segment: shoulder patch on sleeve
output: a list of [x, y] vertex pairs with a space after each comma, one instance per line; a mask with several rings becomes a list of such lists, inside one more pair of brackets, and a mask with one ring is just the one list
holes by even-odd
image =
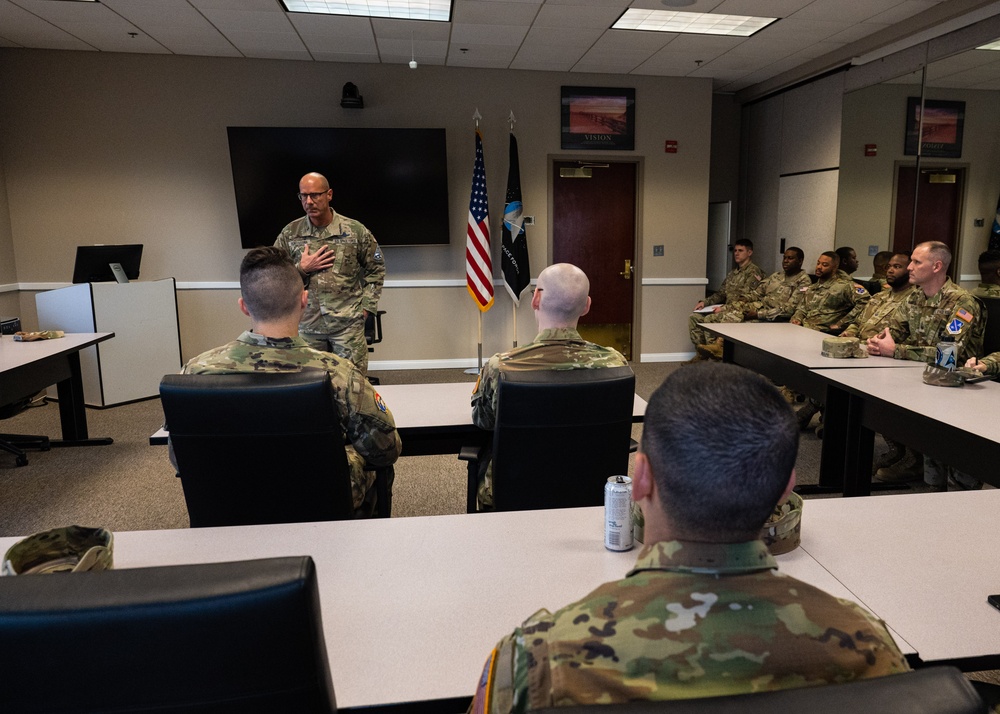
[[966, 323], [970, 324], [974, 321], [974, 316], [965, 309], [959, 309], [956, 313], [956, 317]]
[[497, 650], [495, 647], [492, 651], [485, 664], [479, 681], [476, 690], [471, 711], [472, 714], [487, 714], [490, 710], [490, 704], [489, 699], [491, 692], [494, 669], [494, 665], [497, 657]]
[[374, 394], [374, 401], [376, 406], [381, 412], [386, 413], [387, 409], [383, 399], [376, 391]]

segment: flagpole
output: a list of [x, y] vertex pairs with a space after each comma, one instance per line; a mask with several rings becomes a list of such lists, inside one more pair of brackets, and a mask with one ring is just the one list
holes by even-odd
[[[482, 310], [478, 310], [478, 331], [477, 354], [477, 368], [470, 368], [463, 371], [467, 374], [478, 374], [482, 371], [483, 361], [483, 315]], [[473, 116], [476, 131], [478, 134], [480, 122], [482, 117], [477, 107]], [[492, 279], [492, 274], [489, 278]]]

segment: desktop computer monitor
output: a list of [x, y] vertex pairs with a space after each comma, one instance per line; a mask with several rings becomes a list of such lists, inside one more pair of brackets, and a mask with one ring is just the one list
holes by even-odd
[[112, 271], [111, 264], [116, 263], [120, 264], [129, 280], [138, 280], [141, 257], [143, 248], [143, 244], [120, 244], [118, 245], [100, 245], [78, 246], [76, 256], [73, 279], [73, 283], [100, 282], [116, 281], [116, 277]]

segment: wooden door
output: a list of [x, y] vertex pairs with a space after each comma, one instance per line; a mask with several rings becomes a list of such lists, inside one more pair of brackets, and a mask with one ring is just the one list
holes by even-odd
[[592, 304], [591, 311], [580, 320], [580, 333], [588, 340], [618, 349], [628, 358], [632, 359], [632, 327], [634, 295], [636, 282], [635, 255], [637, 164], [592, 162], [586, 172], [587, 162], [554, 162], [553, 179], [553, 262], [566, 262], [579, 266], [590, 278]]
[[[893, 251], [911, 252], [913, 246], [926, 241], [939, 241], [945, 243], [955, 257], [957, 246], [965, 173], [965, 168], [921, 168], [920, 183], [917, 201], [917, 227], [915, 236], [911, 245], [915, 172], [914, 166], [899, 166], [897, 171], [896, 200], [892, 246]], [[948, 273], [954, 281], [958, 261], [953, 259]]]

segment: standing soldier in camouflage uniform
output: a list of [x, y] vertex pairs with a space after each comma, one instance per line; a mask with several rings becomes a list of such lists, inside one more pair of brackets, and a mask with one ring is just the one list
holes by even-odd
[[384, 281], [385, 267], [382, 253], [374, 237], [363, 224], [334, 212], [330, 205], [332, 191], [326, 178], [317, 173], [309, 173], [300, 179], [298, 196], [307, 215], [293, 221], [282, 230], [274, 244], [288, 252], [309, 283], [309, 302], [299, 328], [301, 337], [312, 347], [321, 351], [330, 351], [353, 362], [364, 375], [367, 371], [368, 354], [364, 331], [367, 315], [376, 312]]
[[720, 313], [726, 304], [740, 300], [757, 300], [762, 294], [763, 281], [765, 277], [763, 270], [752, 261], [753, 243], [747, 239], [739, 239], [734, 243], [733, 258], [737, 266], [726, 277], [720, 289], [695, 305], [694, 310], [700, 310], [708, 306], [716, 306], [714, 312], [710, 314], [692, 313], [689, 318], [689, 332], [693, 345], [713, 343], [715, 339], [700, 327], [700, 323], [719, 321], [718, 319], [709, 319]]
[[981, 283], [971, 292], [975, 297], [984, 298], [1000, 298], [1000, 251], [994, 250], [988, 250], [979, 255], [978, 264], [981, 275]]
[[[909, 265], [909, 282], [917, 287], [890, 317], [887, 325], [879, 334], [866, 341], [869, 354], [928, 362], [934, 361], [937, 343], [948, 335], [956, 342], [956, 361], [960, 364], [982, 353], [985, 320], [981, 319], [981, 310], [978, 301], [967, 291], [951, 281], [946, 273], [953, 257], [945, 243], [934, 241], [918, 244], [913, 251]], [[976, 489], [983, 485], [978, 480], [925, 457], [923, 469], [924, 482], [945, 491], [949, 480], [964, 488]], [[885, 476], [877, 475], [882, 480], [900, 480], [893, 475]]]
[[[790, 408], [765, 379], [737, 366], [703, 362], [672, 373], [653, 394], [647, 407], [640, 452], [636, 455], [632, 494], [645, 516], [645, 542], [634, 567], [623, 580], [603, 584], [582, 599], [553, 613], [541, 609], [499, 642], [487, 660], [470, 710], [490, 714], [526, 712], [552, 707], [695, 698], [822, 685], [906, 672], [910, 668], [883, 623], [857, 605], [834, 597], [813, 586], [775, 572], [777, 566], [758, 534], [777, 503], [793, 488], [798, 435]], [[704, 439], [705, 424], [712, 424], [713, 439]]]
[[251, 330], [243, 332], [235, 341], [208, 351], [190, 360], [182, 371], [187, 374], [223, 374], [249, 372], [298, 372], [309, 369], [324, 370], [329, 373], [342, 427], [345, 431], [346, 452], [350, 468], [355, 509], [369, 512], [374, 498], [374, 467], [385, 467], [394, 463], [399, 456], [401, 445], [391, 412], [361, 372], [345, 359], [311, 348], [298, 334], [298, 324], [309, 300], [299, 273], [286, 251], [273, 247], [263, 247], [249, 251], [242, 262], [240, 272], [241, 296], [238, 301], [241, 311], [251, 318]]
[[792, 323], [829, 333], [831, 325], [837, 324], [857, 305], [864, 305], [870, 297], [864, 288], [855, 285], [847, 274], [839, 270], [839, 256], [834, 252], [828, 251], [819, 255], [815, 271], [818, 281], [803, 290], [803, 298], [791, 319]]
[[[615, 349], [585, 341], [576, 329], [579, 318], [590, 311], [589, 280], [584, 272], [574, 265], [562, 263], [547, 267], [538, 276], [531, 304], [540, 331], [532, 343], [493, 356], [484, 365], [471, 397], [473, 421], [479, 428], [492, 430], [495, 425], [499, 376], [501, 372], [582, 369], [629, 366], [626, 358]], [[489, 460], [484, 459], [481, 467], [478, 497], [481, 510], [492, 508], [491, 472], [488, 466]]]
[[[701, 316], [700, 323], [739, 323], [748, 320], [775, 321], [788, 321], [797, 308], [802, 296], [801, 289], [811, 284], [809, 276], [802, 268], [804, 257], [803, 251], [796, 247], [790, 247], [783, 253], [782, 270], [771, 274], [761, 285], [761, 294], [727, 302], [718, 312]], [[696, 325], [691, 329], [699, 331], [699, 340], [695, 345], [707, 345], [704, 351], [721, 360], [721, 347], [713, 336], [704, 328]]]

